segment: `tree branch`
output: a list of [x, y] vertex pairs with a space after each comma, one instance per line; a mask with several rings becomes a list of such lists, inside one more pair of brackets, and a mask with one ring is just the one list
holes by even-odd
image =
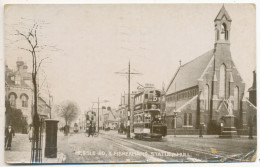
[[29, 49], [18, 47], [18, 48], [22, 50], [29, 51], [31, 53], [33, 52]]
[[37, 74], [40, 67], [43, 61], [49, 58], [50, 57], [46, 57], [46, 58], [41, 59], [39, 64], [38, 65], [38, 69], [36, 66], [37, 70], [36, 68], [36, 74]]

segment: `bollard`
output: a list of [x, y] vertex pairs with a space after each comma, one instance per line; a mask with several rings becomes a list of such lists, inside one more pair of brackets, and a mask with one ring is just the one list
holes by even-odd
[[46, 130], [45, 147], [45, 157], [48, 158], [57, 158], [57, 138], [58, 122], [60, 121], [55, 120], [51, 120], [47, 119], [49, 120], [45, 120], [46, 124]]

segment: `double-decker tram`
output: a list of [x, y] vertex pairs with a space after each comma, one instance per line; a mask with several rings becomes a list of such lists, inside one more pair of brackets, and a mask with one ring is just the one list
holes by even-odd
[[133, 124], [134, 133], [136, 138], [141, 139], [148, 138], [161, 139], [162, 137], [167, 135], [167, 127], [163, 120], [162, 121], [161, 110], [161, 91], [153, 88], [149, 88], [151, 89], [146, 89], [143, 91], [135, 95], [134, 99]]

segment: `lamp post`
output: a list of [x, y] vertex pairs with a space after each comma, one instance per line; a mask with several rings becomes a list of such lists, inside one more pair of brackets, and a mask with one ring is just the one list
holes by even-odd
[[52, 117], [51, 112], [52, 114], [52, 110], [53, 96], [51, 95], [49, 95], [49, 100], [50, 114], [50, 120]]

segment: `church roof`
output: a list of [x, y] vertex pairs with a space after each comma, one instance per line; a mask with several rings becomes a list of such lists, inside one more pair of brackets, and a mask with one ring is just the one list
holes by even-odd
[[225, 8], [224, 6], [224, 4], [216, 17], [214, 21], [219, 20], [220, 20], [225, 16], [228, 21], [232, 21], [231, 17], [230, 17]]
[[213, 51], [215, 50], [211, 50], [183, 65], [181, 65], [175, 74], [168, 87], [166, 91], [167, 96], [168, 95], [185, 89], [198, 85], [198, 80], [201, 76], [206, 68], [210, 61], [213, 56]]

